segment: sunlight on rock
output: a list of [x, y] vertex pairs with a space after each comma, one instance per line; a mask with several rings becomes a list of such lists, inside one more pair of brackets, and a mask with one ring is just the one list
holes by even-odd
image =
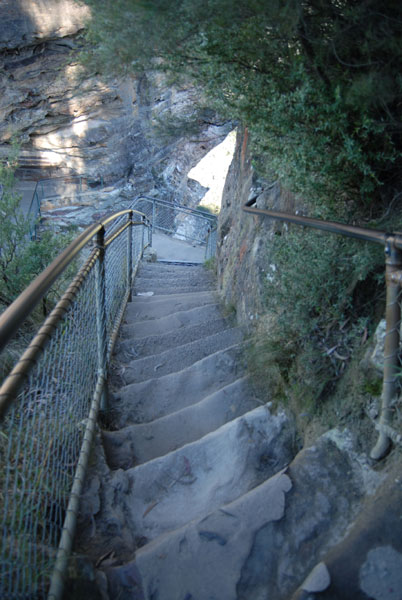
[[50, 36], [55, 33], [60, 37], [70, 35], [76, 32], [77, 26], [82, 27], [82, 23], [91, 16], [89, 7], [83, 4], [78, 4], [71, 0], [56, 0], [53, 4], [43, 0], [37, 0], [34, 2], [24, 0], [21, 4], [20, 9], [26, 18], [30, 19], [34, 25], [37, 33], [42, 36]]
[[210, 188], [201, 201], [199, 205], [207, 207], [216, 212], [220, 211], [223, 188], [228, 170], [232, 160], [235, 148], [236, 138], [236, 130], [232, 130], [227, 136], [223, 142], [214, 148], [189, 172], [188, 177], [197, 181], [205, 187]]

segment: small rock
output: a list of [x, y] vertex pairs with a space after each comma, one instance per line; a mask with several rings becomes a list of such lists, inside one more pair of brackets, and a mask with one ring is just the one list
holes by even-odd
[[148, 262], [156, 262], [157, 258], [157, 254], [155, 250], [152, 248], [149, 247], [144, 251], [143, 256], [144, 260]]
[[375, 340], [376, 342], [375, 347], [370, 357], [370, 362], [378, 371], [382, 372], [384, 368], [384, 347], [386, 331], [386, 322], [383, 318], [379, 323], [375, 332]]
[[390, 546], [383, 546], [372, 549], [368, 552], [366, 560], [360, 570], [360, 587], [369, 597], [375, 600], [399, 600], [402, 587], [402, 555]]
[[320, 592], [326, 590], [330, 584], [331, 580], [330, 575], [326, 566], [323, 561], [315, 566], [302, 585], [302, 590], [309, 592]]

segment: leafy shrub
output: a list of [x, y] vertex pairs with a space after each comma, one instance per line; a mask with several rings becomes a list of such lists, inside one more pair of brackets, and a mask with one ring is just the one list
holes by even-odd
[[[267, 249], [267, 262], [270, 266], [266, 274], [265, 285], [265, 309], [269, 317], [269, 338], [260, 335], [257, 340], [260, 365], [275, 365], [288, 392], [300, 400], [300, 407], [317, 410], [317, 400], [327, 396], [343, 373], [353, 353], [371, 332], [376, 303], [383, 292], [383, 249], [374, 245], [309, 229], [295, 227], [285, 228], [269, 242]], [[264, 377], [262, 367], [259, 374]]]
[[[14, 171], [17, 165], [19, 148], [15, 143], [11, 149], [9, 158], [4, 164], [0, 164], [0, 185], [1, 189], [0, 202], [0, 312], [13, 302], [35, 277], [41, 273], [50, 263], [70, 242], [72, 238], [72, 231], [61, 235], [49, 230], [42, 230], [38, 240], [30, 241], [30, 220], [20, 209], [21, 198], [15, 191]], [[12, 341], [2, 353], [0, 361], [0, 377], [3, 378], [29, 340], [33, 326], [42, 320], [56, 302], [67, 285], [68, 279], [76, 267], [73, 263], [47, 293], [42, 302], [32, 313], [29, 318], [20, 329], [17, 338]]]
[[118, 0], [110, 4], [99, 0], [85, 0], [94, 9], [88, 32], [87, 63], [95, 68], [114, 73], [126, 69], [140, 73], [145, 69], [162, 70], [193, 81], [207, 97], [211, 107], [230, 119], [237, 119], [249, 128], [256, 164], [262, 174], [278, 176], [292, 190], [312, 200], [325, 212], [325, 206], [343, 203], [345, 196], [353, 205], [367, 207], [381, 201], [381, 187], [389, 187], [394, 192], [401, 168], [401, 129], [400, 106], [402, 95], [402, 53], [400, 41], [402, 32], [402, 8], [400, 2], [372, 0], [362, 3], [327, 0], [237, 0], [215, 0], [206, 3], [202, 0], [183, 0], [173, 3], [169, 0]]

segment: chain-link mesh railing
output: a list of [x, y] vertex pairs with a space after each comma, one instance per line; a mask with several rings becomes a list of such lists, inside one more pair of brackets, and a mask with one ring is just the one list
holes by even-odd
[[0, 399], [4, 408], [4, 398], [10, 404], [10, 390], [18, 389], [0, 428], [0, 500], [2, 507], [0, 543], [0, 599], [5, 600], [35, 600], [60, 597], [62, 574], [71, 546], [74, 526], [72, 514], [76, 509], [97, 414], [106, 380], [107, 362], [132, 284], [132, 280], [143, 249], [148, 244], [148, 228], [141, 215], [128, 211], [119, 219], [118, 230], [114, 221], [109, 227], [98, 228], [96, 244], [86, 262], [0, 389]]
[[41, 205], [43, 200], [59, 196], [74, 198], [83, 192], [95, 188], [103, 187], [103, 178], [95, 179], [91, 179], [81, 175], [77, 176], [66, 176], [39, 180], [36, 184], [28, 211], [28, 216], [30, 227], [30, 235], [31, 239], [36, 239], [37, 235], [37, 227], [40, 217]]
[[[217, 220], [215, 215], [205, 212], [154, 198], [142, 196], [136, 199], [131, 207], [147, 215], [151, 222], [154, 230], [159, 230], [172, 235], [175, 239], [194, 241], [205, 246], [210, 230], [216, 227]], [[208, 259], [215, 254], [216, 238], [214, 247], [211, 238]]]
[[206, 242], [205, 259], [206, 260], [208, 260], [212, 258], [216, 255], [217, 235], [217, 227], [215, 224], [210, 230], [207, 236]]

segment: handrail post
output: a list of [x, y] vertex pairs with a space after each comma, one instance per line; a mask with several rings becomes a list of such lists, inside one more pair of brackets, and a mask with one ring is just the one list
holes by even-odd
[[151, 225], [153, 229], [155, 225], [156, 211], [156, 204], [155, 199], [153, 199], [152, 204], [152, 221]]
[[100, 403], [100, 410], [106, 410], [107, 406], [107, 392], [106, 388], [107, 374], [107, 342], [106, 319], [106, 300], [105, 287], [106, 283], [105, 270], [105, 249], [104, 240], [105, 230], [103, 226], [97, 233], [97, 246], [99, 250], [99, 256], [96, 265], [95, 275], [96, 311], [97, 341], [98, 363], [98, 376], [102, 378], [103, 382], [103, 388]]
[[[153, 226], [153, 221], [148, 228], [148, 242], [150, 246], [151, 248], [152, 246]], [[144, 249], [144, 233], [146, 225], [146, 217], [143, 217], [142, 219], [144, 223], [143, 227], [142, 246]]]
[[[145, 226], [146, 221], [146, 217], [144, 215], [142, 218], [143, 226], [142, 224], [141, 241], [141, 252], [143, 252], [144, 246], [145, 229], [146, 225]], [[151, 228], [151, 233], [152, 231], [152, 226]], [[151, 234], [152, 236], [152, 233]], [[152, 247], [152, 244], [151, 245]]]
[[393, 410], [393, 405], [397, 392], [397, 379], [399, 364], [400, 330], [401, 321], [400, 294], [402, 279], [402, 251], [396, 247], [392, 236], [385, 245], [386, 263], [386, 329], [384, 349], [384, 366], [381, 415], [378, 426], [379, 436], [376, 444], [369, 455], [375, 460], [381, 459], [388, 451], [391, 441], [386, 431], [391, 422]]
[[212, 229], [211, 225], [208, 225], [206, 240], [206, 245], [205, 249], [204, 260], [208, 260], [209, 258], [209, 252], [210, 238]]
[[127, 255], [127, 275], [128, 297], [128, 302], [131, 302], [132, 298], [132, 268], [133, 260], [132, 262], [133, 248], [133, 210], [130, 210], [128, 217], [128, 222], [131, 224], [128, 228], [128, 232]]

